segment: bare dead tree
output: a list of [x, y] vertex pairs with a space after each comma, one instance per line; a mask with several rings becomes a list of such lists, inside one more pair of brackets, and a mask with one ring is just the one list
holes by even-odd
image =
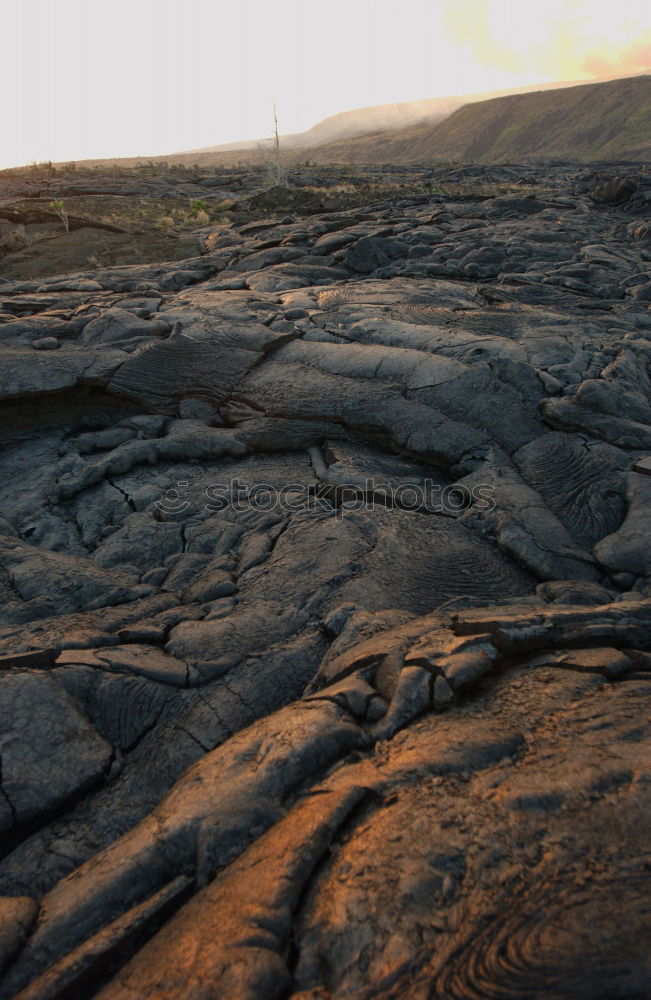
[[281, 157], [279, 129], [278, 124], [277, 105], [275, 99], [273, 101], [273, 113], [274, 131], [273, 135], [275, 167], [274, 168], [274, 183], [278, 186], [284, 184], [286, 177], [286, 172], [282, 166]]

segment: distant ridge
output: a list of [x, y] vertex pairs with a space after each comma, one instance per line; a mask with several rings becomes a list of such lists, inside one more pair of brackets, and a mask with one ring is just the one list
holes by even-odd
[[[308, 160], [314, 164], [382, 164], [415, 165], [446, 161], [491, 163], [563, 159], [581, 162], [624, 159], [638, 160], [651, 159], [651, 74], [590, 83], [556, 83], [498, 92], [499, 96], [483, 94], [428, 99], [345, 111], [322, 120], [306, 132], [281, 136], [282, 158], [288, 164]], [[267, 162], [270, 138], [224, 144], [151, 157], [115, 157], [82, 161], [85, 166], [115, 166], [132, 167], [153, 161], [200, 167], [228, 167]]]
[[510, 161], [564, 159], [580, 161], [624, 159], [640, 160], [651, 158], [651, 74], [610, 81], [500, 97], [464, 105], [439, 124], [421, 124], [398, 130], [375, 132], [311, 149], [309, 154], [319, 162], [345, 163], [350, 162], [413, 164], [440, 161], [472, 161], [490, 163]]
[[[418, 125], [434, 125], [449, 117], [453, 112], [464, 105], [510, 95], [558, 89], [576, 86], [578, 81], [540, 84], [492, 91], [417, 100], [372, 106], [340, 112], [321, 120], [305, 132], [281, 135], [281, 141], [284, 149], [305, 149], [364, 134], [407, 128]], [[268, 138], [235, 142], [183, 151], [176, 156], [202, 155], [213, 153], [254, 150], [272, 140]]]

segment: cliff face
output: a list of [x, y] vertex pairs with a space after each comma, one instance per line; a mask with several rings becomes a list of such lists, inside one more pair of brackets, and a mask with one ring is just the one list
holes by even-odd
[[423, 124], [393, 132], [375, 133], [320, 148], [314, 152], [321, 162], [347, 162], [424, 163], [434, 161], [518, 162], [524, 160], [570, 159], [579, 161], [624, 159], [643, 160], [651, 155], [651, 75], [596, 84], [589, 84], [527, 94], [520, 94], [464, 105], [438, 125]]
[[[528, 93], [534, 90], [545, 90], [571, 86], [571, 83], [544, 84], [537, 87], [531, 86], [496, 91], [399, 102], [365, 107], [339, 112], [321, 120], [305, 132], [281, 135], [281, 143], [284, 149], [313, 147], [372, 132], [407, 128], [419, 124], [435, 125], [464, 104], [517, 93]], [[175, 155], [179, 158], [231, 151], [254, 150], [261, 144], [268, 146], [271, 140], [267, 137], [240, 143], [236, 142], [186, 151]]]

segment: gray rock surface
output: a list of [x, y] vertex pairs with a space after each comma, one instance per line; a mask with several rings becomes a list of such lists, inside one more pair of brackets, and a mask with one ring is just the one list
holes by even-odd
[[[0, 829], [0, 1000], [147, 1000], [344, 1000], [534, 1000], [641, 998], [651, 993], [648, 824], [651, 753], [648, 702], [651, 667], [651, 317], [646, 290], [651, 281], [646, 170], [623, 199], [620, 167], [555, 166], [439, 168], [426, 179], [463, 187], [465, 194], [427, 194], [394, 187], [391, 196], [337, 205], [337, 194], [257, 189], [255, 179], [230, 170], [221, 178], [150, 178], [152, 196], [223, 199], [233, 193], [232, 217], [202, 230], [200, 256], [11, 280], [0, 279]], [[30, 190], [10, 181], [7, 198], [27, 198]]]

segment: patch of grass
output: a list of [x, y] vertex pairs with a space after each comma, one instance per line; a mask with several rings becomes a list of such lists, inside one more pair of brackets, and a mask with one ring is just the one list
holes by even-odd
[[208, 205], [203, 199], [194, 199], [191, 203], [187, 213], [189, 218], [196, 218], [201, 213], [207, 214], [208, 209]]

